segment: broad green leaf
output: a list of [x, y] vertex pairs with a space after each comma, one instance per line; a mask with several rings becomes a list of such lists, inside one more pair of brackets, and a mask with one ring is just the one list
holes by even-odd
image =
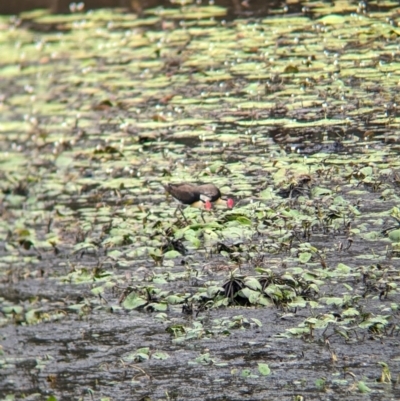
[[305, 264], [305, 263], [309, 262], [310, 258], [311, 260], [312, 254], [308, 252], [301, 252], [299, 256], [299, 260], [300, 262]]
[[371, 392], [371, 390], [366, 384], [364, 381], [359, 381], [358, 384], [358, 388], [361, 393], [367, 393]]
[[137, 293], [131, 292], [125, 299], [122, 304], [124, 308], [129, 309], [135, 309], [147, 304], [148, 302], [147, 300], [142, 298], [136, 294]]
[[258, 363], [258, 370], [261, 375], [266, 376], [271, 374], [271, 371], [268, 365], [269, 364], [262, 363]]

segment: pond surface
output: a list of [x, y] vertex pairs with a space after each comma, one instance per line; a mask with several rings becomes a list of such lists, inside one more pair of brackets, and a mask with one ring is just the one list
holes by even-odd
[[[149, 10], [141, 17], [109, 10], [55, 16], [39, 11], [24, 14], [19, 18], [0, 17], [0, 214], [0, 398], [36, 400], [267, 400], [394, 400], [400, 398], [399, 304], [400, 184], [398, 91], [400, 64], [398, 13], [395, 3], [372, 3], [369, 7], [344, 1], [333, 5], [312, 2], [304, 14], [286, 15], [285, 10], [265, 18], [227, 20], [227, 9], [215, 5]], [[217, 205], [210, 211], [188, 207], [176, 214], [176, 204], [166, 195], [162, 184], [182, 182], [212, 182], [237, 203], [231, 211]]]

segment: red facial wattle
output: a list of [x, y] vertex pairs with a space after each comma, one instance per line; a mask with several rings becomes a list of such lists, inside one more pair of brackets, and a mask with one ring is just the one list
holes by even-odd
[[207, 200], [204, 204], [204, 206], [206, 210], [210, 210], [212, 209], [212, 205], [210, 201]]

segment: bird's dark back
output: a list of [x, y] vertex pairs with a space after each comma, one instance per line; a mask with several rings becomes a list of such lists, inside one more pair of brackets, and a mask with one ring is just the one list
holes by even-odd
[[181, 183], [179, 184], [168, 184], [164, 186], [165, 190], [175, 198], [179, 201], [184, 204], [192, 204], [196, 202], [210, 200], [208, 201], [214, 202], [218, 200], [221, 196], [219, 189], [213, 184], [209, 184], [195, 185], [187, 183]]

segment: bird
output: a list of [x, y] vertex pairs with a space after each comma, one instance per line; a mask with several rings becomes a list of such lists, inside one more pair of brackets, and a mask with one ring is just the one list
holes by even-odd
[[[196, 185], [183, 182], [185, 183], [173, 184], [168, 184], [164, 185], [164, 190], [168, 193], [181, 204], [186, 205], [190, 205], [193, 207], [205, 208], [206, 210], [210, 210], [213, 204], [217, 205], [221, 204], [226, 206], [231, 209], [234, 205], [233, 199], [229, 198], [223, 198], [218, 187], [211, 183]], [[177, 209], [180, 209], [179, 205]], [[183, 216], [182, 209], [181, 211]]]

